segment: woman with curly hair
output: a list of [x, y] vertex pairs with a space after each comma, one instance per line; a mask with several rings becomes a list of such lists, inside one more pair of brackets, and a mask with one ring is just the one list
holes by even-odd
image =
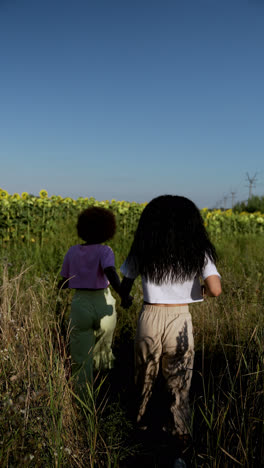
[[[141, 274], [142, 280], [144, 302], [138, 321], [135, 342], [135, 379], [139, 396], [137, 422], [142, 429], [148, 429], [147, 408], [160, 367], [170, 395], [170, 420], [166, 422], [165, 431], [183, 440], [190, 434], [190, 419], [189, 392], [192, 376], [194, 356], [194, 345], [191, 315], [189, 311], [189, 304], [203, 301], [204, 295], [217, 296], [221, 293], [220, 276], [216, 268], [216, 251], [209, 239], [198, 208], [191, 200], [181, 196], [163, 195], [152, 200], [146, 207], [141, 216], [128, 257], [121, 267], [121, 271], [124, 276], [121, 286], [122, 293], [128, 295], [136, 277]], [[201, 287], [200, 278], [205, 281]]]
[[[68, 287], [76, 290], [72, 300], [70, 318], [70, 348], [72, 363], [72, 370], [76, 377], [78, 393], [82, 395], [87, 382], [93, 382], [93, 364], [96, 369], [111, 369], [114, 359], [111, 348], [113, 335], [116, 324], [115, 300], [112, 295], [109, 288], [109, 283], [116, 292], [120, 295], [120, 280], [116, 272], [114, 254], [111, 247], [102, 244], [114, 236], [116, 229], [115, 215], [111, 210], [100, 207], [90, 207], [82, 212], [78, 218], [77, 227], [78, 235], [85, 242], [70, 247], [64, 258], [61, 274], [63, 278], [59, 283], [59, 287]], [[129, 305], [129, 301], [122, 301], [124, 307]]]

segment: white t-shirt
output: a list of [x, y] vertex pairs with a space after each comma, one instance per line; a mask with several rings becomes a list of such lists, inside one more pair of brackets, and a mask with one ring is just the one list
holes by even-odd
[[[167, 281], [160, 285], [154, 283], [146, 280], [146, 278], [142, 275], [142, 284], [144, 301], [151, 303], [172, 304], [184, 304], [204, 301], [201, 292], [201, 288], [198, 274], [189, 280], [182, 282], [175, 282]], [[215, 265], [207, 256], [202, 272], [202, 278], [203, 280], [212, 275], [216, 275], [220, 277]], [[134, 265], [129, 265], [127, 259], [121, 267], [120, 270], [123, 275], [128, 278], [135, 279], [139, 273], [135, 271]]]

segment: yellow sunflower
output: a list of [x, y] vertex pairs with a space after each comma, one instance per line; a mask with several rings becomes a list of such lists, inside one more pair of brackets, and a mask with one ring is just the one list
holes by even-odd
[[11, 197], [12, 200], [20, 200], [21, 198], [19, 194], [18, 193], [14, 193]]
[[27, 192], [22, 192], [21, 197], [24, 201], [25, 200], [28, 199], [29, 195]]
[[48, 197], [48, 192], [46, 190], [42, 189], [41, 191], [40, 189], [39, 196], [43, 199]]
[[73, 200], [69, 197], [67, 197], [63, 199], [63, 203], [71, 205], [69, 204], [72, 204]]
[[0, 189], [0, 199], [7, 199], [9, 194], [8, 193], [6, 190]]

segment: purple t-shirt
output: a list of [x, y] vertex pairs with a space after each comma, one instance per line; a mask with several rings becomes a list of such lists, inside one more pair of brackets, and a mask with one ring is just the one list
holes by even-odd
[[70, 247], [64, 258], [61, 274], [63, 277], [69, 279], [68, 284], [69, 288], [83, 288], [100, 289], [108, 287], [109, 282], [104, 273], [104, 269], [111, 266], [115, 266], [115, 260], [113, 251], [109, 246], [100, 244], [84, 245], [79, 244]]

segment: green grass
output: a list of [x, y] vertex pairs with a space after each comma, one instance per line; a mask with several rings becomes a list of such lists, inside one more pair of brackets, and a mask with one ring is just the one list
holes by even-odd
[[[66, 234], [43, 244], [42, 249], [37, 245], [14, 244], [1, 250], [0, 337], [0, 466], [125, 467], [133, 457], [140, 460], [140, 454], [144, 448], [133, 441], [133, 341], [137, 318], [142, 302], [141, 284], [139, 278], [133, 287], [134, 303], [128, 311], [123, 310], [117, 297], [118, 322], [113, 345], [116, 361], [115, 369], [108, 375], [98, 375], [94, 388], [89, 388], [88, 401], [80, 402], [74, 395], [69, 369], [67, 322], [72, 293], [69, 289], [59, 292], [56, 286], [63, 257], [69, 245], [77, 240], [70, 226]], [[192, 467], [262, 466], [264, 441], [263, 355], [264, 335], [264, 240], [261, 235], [218, 240], [216, 245], [219, 256], [218, 268], [222, 276], [223, 294], [218, 298], [208, 298], [204, 303], [191, 306], [194, 327], [196, 355], [191, 394], [193, 413], [193, 430]], [[118, 232], [112, 243], [116, 256], [116, 263], [118, 268], [128, 252], [130, 241]]]

